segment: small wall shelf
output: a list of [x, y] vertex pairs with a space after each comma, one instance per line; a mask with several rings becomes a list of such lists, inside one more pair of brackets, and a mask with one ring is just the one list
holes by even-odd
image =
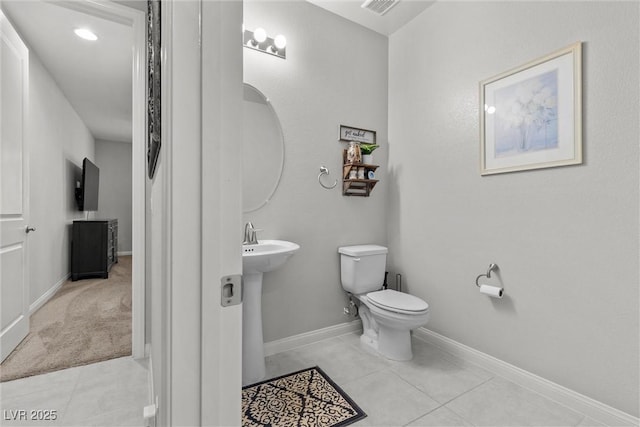
[[349, 176], [351, 169], [363, 167], [365, 170], [365, 176], [368, 176], [369, 171], [374, 171], [380, 166], [371, 164], [357, 163], [346, 163], [346, 150], [344, 150], [343, 155], [343, 195], [348, 196], [356, 196], [369, 197], [371, 191], [375, 186], [379, 180], [375, 179], [350, 179]]

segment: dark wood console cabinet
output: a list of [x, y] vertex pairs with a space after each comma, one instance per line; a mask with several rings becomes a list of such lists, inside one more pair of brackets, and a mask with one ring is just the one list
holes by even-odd
[[108, 278], [108, 273], [112, 265], [118, 262], [117, 255], [117, 246], [118, 224], [117, 219], [109, 220], [83, 220], [73, 221], [72, 231], [71, 252], [71, 277], [72, 281], [86, 278], [95, 277]]

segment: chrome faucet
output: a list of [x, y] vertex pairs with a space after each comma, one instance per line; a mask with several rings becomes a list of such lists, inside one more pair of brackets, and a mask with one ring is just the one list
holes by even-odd
[[258, 244], [257, 235], [256, 236], [257, 231], [262, 231], [258, 229], [255, 229], [252, 223], [248, 221], [245, 225], [244, 234], [244, 238], [243, 245], [253, 245]]

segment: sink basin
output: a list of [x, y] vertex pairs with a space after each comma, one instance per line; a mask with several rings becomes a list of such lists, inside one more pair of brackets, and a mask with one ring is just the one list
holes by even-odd
[[263, 274], [279, 268], [301, 247], [297, 243], [279, 240], [260, 240], [258, 244], [250, 245], [243, 245], [243, 324], [242, 381], [243, 385], [249, 385], [261, 380], [265, 377], [266, 373], [262, 324], [262, 284]]
[[279, 240], [260, 240], [258, 244], [252, 245], [243, 245], [243, 269], [244, 273], [263, 273], [271, 271], [283, 265], [289, 257], [291, 257], [300, 247], [297, 243]]

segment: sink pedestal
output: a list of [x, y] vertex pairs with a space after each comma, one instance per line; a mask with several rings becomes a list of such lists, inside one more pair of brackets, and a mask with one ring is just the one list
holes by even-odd
[[276, 240], [262, 240], [257, 243], [251, 244], [243, 244], [243, 326], [243, 343], [242, 362], [243, 372], [242, 381], [243, 385], [249, 385], [264, 379], [266, 372], [266, 367], [264, 357], [264, 349], [262, 323], [262, 307], [261, 303], [262, 295], [263, 273], [272, 271], [280, 267], [300, 248], [298, 244], [286, 241]]
[[264, 356], [264, 350], [261, 309], [262, 285], [263, 273], [255, 273], [244, 273], [243, 280], [244, 284], [243, 289], [243, 333], [242, 342], [243, 346], [242, 357], [242, 365], [243, 369], [242, 380], [243, 385], [253, 384], [265, 378], [266, 372], [266, 368]]

